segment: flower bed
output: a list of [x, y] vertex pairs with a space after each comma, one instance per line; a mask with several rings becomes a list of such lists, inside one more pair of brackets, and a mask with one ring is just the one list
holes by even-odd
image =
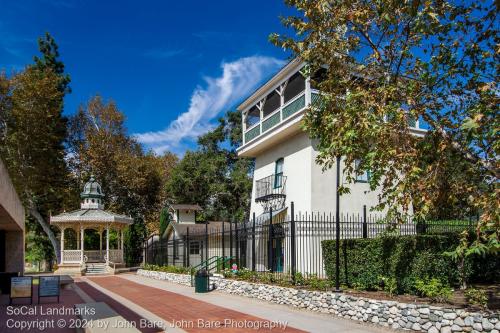
[[[463, 309], [433, 306], [425, 304], [413, 304], [384, 300], [377, 300], [361, 297], [351, 296], [340, 293], [306, 290], [228, 279], [211, 277], [211, 281], [219, 291], [291, 306], [323, 313], [329, 313], [341, 317], [359, 321], [372, 323], [396, 329], [407, 329], [432, 333], [445, 332], [471, 332], [469, 331], [499, 333], [500, 327], [499, 314], [491, 312], [469, 312]], [[190, 275], [144, 270], [137, 271], [138, 275], [185, 285], [190, 285]]]

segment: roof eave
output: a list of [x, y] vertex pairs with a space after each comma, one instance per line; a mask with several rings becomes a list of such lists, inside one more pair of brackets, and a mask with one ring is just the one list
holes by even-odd
[[261, 86], [245, 100], [237, 107], [237, 110], [241, 112], [256, 102], [262, 95], [265, 91], [269, 89], [275, 85], [284, 78], [291, 72], [302, 66], [305, 63], [301, 59], [297, 57], [292, 60], [281, 69], [274, 76]]

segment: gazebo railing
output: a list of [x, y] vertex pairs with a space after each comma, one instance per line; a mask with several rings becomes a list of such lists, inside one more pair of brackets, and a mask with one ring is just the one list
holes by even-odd
[[65, 263], [80, 263], [81, 261], [81, 250], [63, 250], [62, 253], [62, 262]]
[[123, 261], [123, 255], [122, 250], [118, 249], [110, 249], [109, 252], [109, 257], [110, 255], [109, 261], [111, 261], [117, 263], [122, 263]]
[[86, 250], [85, 249], [84, 254], [87, 258], [87, 262], [103, 262], [105, 257], [104, 258], [106, 251], [104, 250]]

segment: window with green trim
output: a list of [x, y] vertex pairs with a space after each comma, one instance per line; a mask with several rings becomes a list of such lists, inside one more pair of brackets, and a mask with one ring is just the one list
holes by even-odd
[[356, 182], [368, 182], [370, 177], [370, 171], [368, 170], [361, 170], [361, 167], [362, 161], [358, 159], [356, 160], [355, 161], [355, 170], [356, 174], [355, 179]]
[[279, 158], [275, 163], [275, 171], [274, 184], [274, 188], [278, 188], [282, 187], [283, 183], [283, 170], [284, 160], [283, 158]]

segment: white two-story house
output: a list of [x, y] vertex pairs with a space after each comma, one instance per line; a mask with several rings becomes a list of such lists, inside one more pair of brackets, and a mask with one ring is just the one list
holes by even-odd
[[[242, 112], [243, 132], [243, 142], [237, 151], [239, 156], [255, 158], [255, 165], [250, 216], [254, 213], [259, 216], [272, 208], [274, 212], [284, 212], [290, 207], [290, 203], [294, 202], [295, 212], [336, 212], [336, 168], [323, 171], [321, 166], [316, 163], [317, 151], [315, 142], [301, 129], [300, 124], [306, 108], [320, 93], [311, 86], [310, 78], [303, 76], [301, 70], [305, 64], [296, 58], [288, 64], [244, 101], [237, 109]], [[370, 191], [367, 181], [369, 175], [366, 173], [358, 175], [355, 183], [347, 184], [341, 178], [340, 183], [350, 188], [350, 193], [340, 196], [340, 211], [344, 214], [361, 214], [365, 205], [368, 210], [378, 203], [377, 191]], [[417, 120], [411, 125], [411, 131], [416, 135], [423, 135], [426, 131], [420, 128]]]

